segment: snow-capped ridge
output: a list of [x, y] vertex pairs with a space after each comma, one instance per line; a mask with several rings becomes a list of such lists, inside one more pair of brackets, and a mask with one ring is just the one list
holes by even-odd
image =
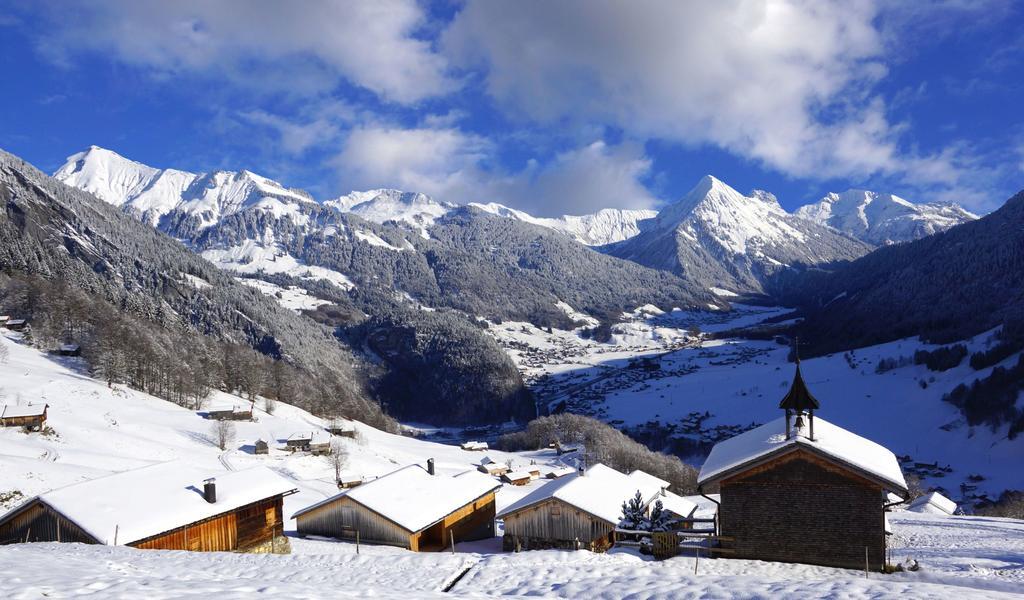
[[819, 202], [799, 208], [795, 213], [799, 217], [830, 227], [872, 244], [879, 245], [909, 241], [946, 230], [954, 226], [977, 219], [976, 215], [955, 204], [943, 203], [914, 203], [895, 195], [859, 189], [851, 189], [841, 193], [828, 193]]

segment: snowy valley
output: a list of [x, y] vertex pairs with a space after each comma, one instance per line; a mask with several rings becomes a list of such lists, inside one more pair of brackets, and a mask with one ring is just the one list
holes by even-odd
[[[294, 522], [285, 525], [293, 548], [289, 556], [182, 552], [52, 543], [9, 546], [0, 550], [0, 577], [9, 597], [124, 597], [181, 598], [215, 593], [227, 599], [267, 594], [299, 598], [339, 597], [529, 596], [622, 598], [702, 597], [708, 593], [727, 596], [848, 597], [852, 594], [875, 598], [924, 597], [1000, 598], [1014, 596], [1024, 585], [1024, 526], [1016, 521], [977, 517], [953, 517], [896, 511], [890, 518], [894, 532], [892, 553], [897, 562], [917, 560], [920, 570], [889, 575], [801, 565], [682, 556], [659, 563], [627, 549], [601, 554], [553, 550], [503, 554], [498, 540], [458, 544], [454, 552], [416, 554], [394, 548], [294, 537]], [[237, 436], [227, 451], [218, 450], [210, 433], [210, 422], [200, 414], [119, 385], [109, 387], [82, 374], [80, 359], [51, 356], [25, 346], [14, 332], [0, 336], [8, 357], [0, 366], [7, 402], [47, 402], [50, 406], [49, 433], [26, 433], [14, 428], [0, 429], [0, 489], [5, 509], [29, 496], [83, 480], [162, 461], [184, 461], [215, 474], [263, 464], [293, 483], [300, 493], [286, 497], [285, 516], [336, 492], [331, 466], [322, 457], [282, 450], [283, 441], [294, 432], [322, 427], [325, 421], [282, 403], [271, 416], [257, 406], [254, 422], [237, 422]], [[483, 454], [384, 433], [354, 422], [359, 437], [343, 440], [349, 458], [346, 470], [369, 479], [433, 457], [444, 473], [471, 469]], [[663, 347], [649, 339], [644, 324], [634, 323], [615, 357], [624, 360]], [[519, 465], [559, 462], [552, 450], [512, 454], [491, 450], [486, 455]], [[542, 479], [523, 487], [503, 485], [498, 494], [499, 508], [546, 484]], [[252, 444], [258, 438], [272, 440], [269, 455], [253, 455]], [[219, 392], [209, 403], [248, 403]], [[807, 361], [808, 373], [822, 370], [828, 361]], [[61, 570], [43, 579], [28, 574], [50, 572], [56, 560]], [[532, 331], [530, 339], [539, 342], [544, 334]], [[976, 466], [953, 461], [958, 470]], [[830, 418], [844, 422], [844, 418], [829, 410]], [[953, 456], [930, 454], [942, 460]]]

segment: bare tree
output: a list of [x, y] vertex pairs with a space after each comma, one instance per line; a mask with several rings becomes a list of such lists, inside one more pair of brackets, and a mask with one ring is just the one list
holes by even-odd
[[226, 450], [229, 444], [231, 444], [235, 437], [235, 426], [233, 422], [226, 420], [218, 420], [211, 425], [211, 432], [218, 447], [222, 450]]
[[273, 415], [276, 409], [277, 405], [277, 400], [269, 396], [264, 398], [264, 408], [265, 412], [269, 415]]
[[0, 364], [6, 364], [9, 359], [9, 350], [6, 343], [0, 340]]
[[343, 442], [336, 438], [331, 440], [330, 453], [324, 457], [334, 469], [336, 482], [340, 481], [340, 474], [342, 470], [348, 463], [348, 452]]

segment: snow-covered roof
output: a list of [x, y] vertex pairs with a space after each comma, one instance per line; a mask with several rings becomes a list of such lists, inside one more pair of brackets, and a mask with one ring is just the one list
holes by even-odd
[[0, 418], [11, 418], [22, 417], [41, 416], [44, 414], [47, 404], [30, 404], [28, 405], [6, 405], [0, 406]]
[[313, 432], [298, 432], [294, 433], [287, 438], [287, 442], [288, 441], [312, 440], [313, 436]]
[[696, 503], [671, 492], [663, 492], [663, 494], [654, 499], [655, 501], [660, 500], [664, 509], [682, 517], [687, 517], [694, 513], [698, 507]]
[[26, 319], [10, 319], [6, 321], [8, 325], [22, 325], [26, 323]]
[[509, 479], [507, 480], [514, 481], [524, 479], [531, 479], [531, 472], [528, 470], [517, 470], [515, 471], [511, 471], [504, 474], [503, 477]]
[[957, 509], [957, 504], [945, 496], [938, 492], [931, 492], [913, 500], [908, 506], [906, 510], [922, 513], [951, 515], [955, 513]]
[[65, 352], [71, 352], [79, 350], [80, 346], [77, 344], [72, 343], [70, 344], [62, 344], [60, 347], [60, 351]]
[[497, 516], [500, 518], [552, 498], [558, 499], [609, 523], [616, 524], [620, 521], [622, 503], [640, 491], [645, 502], [651, 501], [661, 490], [661, 486], [651, 481], [657, 479], [639, 470], [627, 475], [602, 464], [597, 464], [588, 469], [584, 475], [568, 476], [551, 481], [502, 510]]
[[659, 478], [640, 470], [634, 470], [628, 476], [638, 481], [642, 481], [651, 486], [656, 486], [662, 489], [668, 488], [671, 484], [669, 482]]
[[747, 465], [775, 455], [803, 448], [848, 466], [896, 491], [907, 491], [906, 482], [895, 455], [883, 446], [857, 435], [816, 416], [814, 420], [815, 440], [809, 440], [806, 427], [786, 440], [784, 418], [777, 419], [715, 445], [704, 464], [698, 478], [698, 484], [704, 484], [732, 473]]
[[472, 450], [485, 450], [489, 448], [488, 443], [486, 442], [472, 441], [468, 441], [461, 444], [461, 449]]
[[242, 412], [247, 413], [251, 410], [250, 406], [244, 406], [239, 404], [223, 403], [218, 403], [208, 407], [207, 412], [211, 413], [216, 412]]
[[542, 470], [542, 473], [545, 477], [556, 478], [576, 473], [576, 469], [568, 466], [554, 466], [552, 467], [548, 467]]
[[330, 443], [332, 437], [331, 434], [325, 431], [316, 430], [311, 433], [309, 437], [311, 445], [326, 444]]
[[[128, 544], [268, 498], [293, 491], [295, 485], [264, 466], [235, 472], [214, 472], [193, 467], [177, 461], [171, 461], [122, 472], [53, 490], [45, 493], [21, 506], [27, 506], [37, 499], [59, 512], [101, 543], [112, 545], [116, 537], [118, 544]], [[216, 503], [208, 503], [203, 496], [204, 479], [215, 478], [217, 499]]]
[[421, 465], [411, 465], [302, 509], [294, 514], [293, 519], [345, 496], [381, 515], [410, 532], [418, 532], [438, 522], [448, 515], [479, 498], [501, 487], [493, 478], [475, 471], [467, 471], [454, 476], [440, 474], [430, 475]]

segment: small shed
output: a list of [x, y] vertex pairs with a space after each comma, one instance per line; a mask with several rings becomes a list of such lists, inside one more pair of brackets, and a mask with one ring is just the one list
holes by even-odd
[[21, 331], [25, 330], [28, 324], [25, 319], [8, 319], [4, 325], [8, 329], [12, 331]]
[[532, 479], [530, 472], [525, 470], [518, 470], [516, 471], [509, 471], [501, 475], [501, 480], [506, 483], [517, 486], [521, 486], [529, 484]]
[[937, 491], [933, 491], [923, 495], [911, 501], [907, 508], [908, 511], [922, 513], [941, 515], [954, 515], [958, 508], [956, 503]]
[[461, 444], [461, 449], [468, 451], [485, 451], [489, 449], [489, 446], [487, 442], [472, 441], [468, 441]]
[[342, 489], [349, 489], [362, 484], [363, 480], [362, 476], [348, 471], [342, 471], [339, 476], [337, 482], [338, 487]]
[[269, 445], [267, 441], [262, 439], [257, 439], [254, 445], [254, 454], [261, 455], [265, 455], [269, 454]]
[[510, 470], [507, 464], [496, 462], [488, 456], [485, 456], [480, 462], [477, 468], [478, 471], [494, 476], [502, 476]]
[[284, 534], [283, 497], [297, 491], [293, 484], [265, 467], [233, 472], [211, 472], [174, 461], [122, 472], [53, 490], [31, 499], [0, 517], [0, 544], [27, 542], [77, 542], [90, 544], [123, 545], [146, 549], [213, 551], [286, 552], [289, 546]]
[[622, 503], [640, 491], [645, 507], [655, 500], [668, 484], [641, 471], [635, 471], [628, 475], [598, 463], [582, 474], [569, 475], [546, 483], [501, 511], [496, 517], [504, 520], [503, 548], [507, 551], [556, 548], [604, 551], [614, 543], [614, 532], [622, 516]]
[[69, 343], [67, 344], [63, 344], [58, 348], [57, 353], [58, 355], [65, 356], [76, 357], [81, 355], [81, 349], [79, 345], [74, 343]]
[[786, 410], [786, 416], [714, 445], [698, 476], [698, 489], [703, 492], [716, 485], [720, 490], [719, 523], [724, 546], [737, 558], [805, 563], [847, 568], [882, 570], [886, 559], [885, 515], [889, 491], [904, 499], [908, 490], [895, 454], [882, 446], [814, 416], [819, 403], [806, 388], [798, 365], [791, 389], [779, 406]]
[[471, 471], [452, 476], [434, 473], [433, 462], [429, 460], [427, 469], [417, 465], [410, 465], [298, 511], [294, 516], [299, 534], [325, 536], [348, 540], [358, 539], [362, 542], [397, 546], [416, 551], [433, 551], [445, 549], [452, 543], [485, 539], [494, 536], [495, 492], [500, 486], [490, 477]]
[[25, 427], [38, 431], [42, 429], [47, 419], [48, 404], [29, 404], [27, 405], [0, 405], [0, 426], [7, 427]]
[[352, 438], [356, 438], [356, 430], [354, 425], [350, 422], [340, 419], [336, 419], [331, 421], [329, 425], [325, 428], [327, 432], [335, 436], [341, 437]]
[[556, 451], [557, 455], [561, 456], [567, 454], [578, 452], [582, 450], [582, 444], [574, 443], [563, 443], [559, 441], [556, 441], [549, 445]]

